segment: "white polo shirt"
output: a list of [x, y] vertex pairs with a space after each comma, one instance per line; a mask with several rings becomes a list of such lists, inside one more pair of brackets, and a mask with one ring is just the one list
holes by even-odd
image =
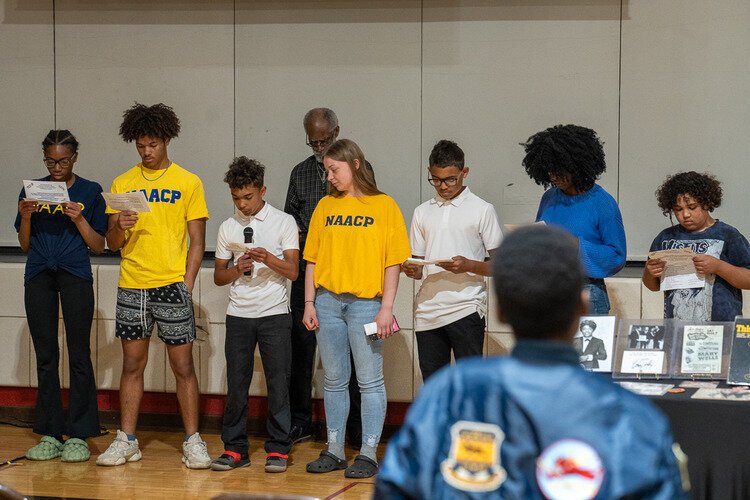
[[[219, 228], [215, 255], [217, 259], [232, 259], [235, 265], [242, 253], [229, 251], [226, 244], [233, 243], [244, 244], [244, 229], [249, 226], [253, 229], [253, 242], [248, 246], [255, 247], [262, 247], [275, 256], [283, 260], [283, 250], [299, 249], [298, 238], [298, 229], [293, 216], [275, 208], [267, 202], [255, 216], [247, 217], [238, 213], [224, 221]], [[256, 318], [280, 314], [289, 313], [289, 303], [287, 293], [287, 279], [269, 268], [264, 264], [255, 262], [251, 276], [242, 276], [230, 284], [228, 315], [246, 318]]]
[[[453, 200], [445, 200], [438, 196], [420, 205], [415, 209], [412, 220], [410, 239], [413, 256], [424, 256], [425, 260], [448, 259], [460, 255], [472, 260], [483, 261], [489, 256], [488, 251], [499, 247], [502, 237], [499, 221], [493, 205], [476, 196], [467, 187]], [[435, 329], [454, 322], [475, 312], [484, 318], [487, 309], [485, 277], [472, 273], [455, 274], [433, 265], [423, 267], [423, 280], [416, 298], [415, 317], [415, 331], [421, 331]]]

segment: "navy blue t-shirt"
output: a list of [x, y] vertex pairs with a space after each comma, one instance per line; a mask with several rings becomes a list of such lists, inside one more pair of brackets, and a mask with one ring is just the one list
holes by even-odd
[[[664, 317], [692, 321], [734, 321], [736, 315], [742, 315], [742, 293], [719, 276], [707, 274], [704, 288], [671, 290], [664, 293]], [[714, 225], [701, 232], [687, 232], [679, 225], [665, 229], [656, 237], [651, 246], [650, 251], [685, 248], [689, 248], [698, 254], [707, 254], [738, 267], [750, 268], [750, 243], [736, 228], [717, 220]]]
[[[40, 205], [31, 217], [30, 246], [25, 271], [24, 282], [27, 282], [46, 269], [56, 270], [61, 269], [81, 278], [93, 281], [88, 247], [73, 221], [64, 213], [61, 205]], [[105, 213], [105, 203], [101, 194], [103, 189], [98, 183], [76, 176], [74, 183], [68, 189], [70, 200], [83, 205], [82, 215], [97, 233], [104, 235], [107, 227], [107, 217]], [[21, 216], [18, 212], [15, 222], [16, 231], [20, 230]], [[22, 189], [18, 200], [25, 198], [25, 190]], [[48, 176], [39, 180], [50, 180]]]

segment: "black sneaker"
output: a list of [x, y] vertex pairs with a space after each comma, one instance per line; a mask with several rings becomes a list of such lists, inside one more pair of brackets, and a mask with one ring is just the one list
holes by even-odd
[[290, 439], [294, 444], [304, 442], [310, 440], [312, 437], [309, 427], [304, 428], [300, 426], [295, 425], [291, 427], [290, 435]]
[[247, 458], [236, 458], [234, 454], [223, 453], [221, 456], [211, 462], [210, 466], [211, 470], [222, 471], [230, 470], [236, 468], [246, 467], [250, 465], [250, 460]]

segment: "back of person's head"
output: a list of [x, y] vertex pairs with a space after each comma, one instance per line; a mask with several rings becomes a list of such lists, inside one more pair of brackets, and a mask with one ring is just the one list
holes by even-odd
[[429, 157], [429, 166], [446, 167], [454, 166], [463, 169], [465, 160], [464, 152], [455, 142], [444, 139], [435, 144]]
[[235, 158], [229, 166], [229, 168], [224, 177], [224, 181], [228, 184], [231, 189], [240, 189], [249, 186], [260, 188], [264, 187], [264, 178], [265, 166], [255, 159], [251, 159], [245, 156], [240, 156]]
[[[367, 163], [364, 154], [359, 146], [353, 141], [349, 139], [340, 139], [331, 144], [322, 155], [336, 161], [341, 161], [347, 163], [352, 173], [354, 186], [364, 195], [374, 195], [383, 193], [377, 187], [372, 170], [366, 167]], [[339, 196], [343, 193], [329, 183], [329, 193], [334, 196]]]
[[602, 143], [593, 129], [570, 124], [551, 127], [532, 135], [525, 143], [521, 143], [525, 150], [526, 155], [522, 163], [529, 177], [538, 184], [546, 188], [551, 185], [550, 173], [561, 177], [568, 177], [579, 192], [585, 192], [592, 188], [596, 180], [606, 169], [605, 157]]
[[583, 312], [582, 291], [585, 275], [581, 265], [577, 240], [567, 232], [559, 228], [541, 225], [533, 225], [517, 229], [506, 237], [493, 257], [493, 267], [494, 287], [500, 312], [500, 319], [510, 324], [517, 338], [558, 339], [572, 335], [571, 328]]
[[123, 115], [123, 121], [120, 127], [120, 135], [125, 142], [132, 142], [144, 137], [149, 137], [161, 139], [165, 141], [177, 137], [180, 131], [180, 123], [178, 118], [172, 108], [162, 103], [155, 104], [151, 106], [147, 106], [136, 102], [133, 106], [125, 111]]
[[671, 216], [672, 211], [680, 196], [688, 195], [698, 202], [704, 210], [711, 212], [720, 206], [722, 201], [722, 192], [721, 183], [712, 174], [689, 171], [668, 176], [656, 192], [657, 203], [663, 214]]

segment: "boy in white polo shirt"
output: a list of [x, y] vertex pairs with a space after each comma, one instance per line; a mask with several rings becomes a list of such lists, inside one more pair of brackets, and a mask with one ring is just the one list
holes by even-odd
[[441, 140], [434, 147], [429, 157], [428, 180], [436, 189], [437, 196], [415, 208], [412, 220], [410, 238], [413, 257], [430, 261], [445, 260], [437, 264], [423, 265], [406, 262], [403, 266], [405, 274], [414, 279], [423, 279], [416, 299], [415, 324], [420, 367], [424, 380], [442, 367], [450, 363], [451, 349], [456, 359], [471, 356], [481, 356], [483, 351], [486, 309], [486, 289], [484, 277], [491, 275], [491, 266], [488, 259], [500, 244], [502, 235], [497, 215], [493, 205], [474, 195], [463, 183], [470, 169], [464, 165], [464, 153], [454, 141]]
[[[219, 229], [215, 254], [214, 282], [219, 286], [231, 284], [227, 311], [225, 349], [228, 387], [222, 433], [225, 450], [211, 465], [212, 470], [228, 470], [249, 465], [247, 426], [247, 396], [253, 373], [254, 350], [258, 344], [266, 378], [268, 401], [267, 429], [269, 437], [265, 444], [266, 457], [265, 472], [284, 472], [287, 467], [288, 454], [291, 448], [290, 429], [289, 379], [291, 367], [291, 319], [286, 288], [287, 281], [297, 277], [299, 256], [298, 229], [294, 218], [265, 202], [264, 165], [243, 155], [233, 160], [223, 180], [229, 185], [236, 211], [234, 215], [222, 223]], [[243, 252], [242, 246], [250, 249]]]

